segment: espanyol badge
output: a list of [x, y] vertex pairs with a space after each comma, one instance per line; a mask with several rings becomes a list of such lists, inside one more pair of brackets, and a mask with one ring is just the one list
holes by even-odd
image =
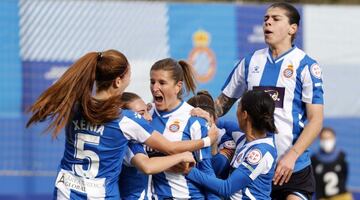
[[175, 132], [179, 131], [180, 127], [180, 122], [179, 121], [175, 121], [171, 123], [169, 127], [169, 129], [171, 132]]
[[201, 29], [196, 31], [193, 35], [193, 41], [194, 47], [189, 54], [188, 59], [189, 63], [193, 67], [196, 79], [198, 81], [202, 83], [205, 83], [209, 81], [214, 77], [216, 70], [216, 56], [215, 54], [210, 47], [211, 37], [210, 33], [204, 30], [201, 30]]
[[293, 65], [288, 65], [288, 67], [283, 71], [283, 75], [287, 78], [293, 77], [292, 76], [294, 71], [293, 70]]

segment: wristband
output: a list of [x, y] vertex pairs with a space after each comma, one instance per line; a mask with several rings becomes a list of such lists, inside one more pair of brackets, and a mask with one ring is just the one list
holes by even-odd
[[210, 137], [206, 136], [208, 137], [206, 137], [202, 139], [204, 143], [204, 146], [202, 147], [207, 147], [211, 146], [211, 142]]

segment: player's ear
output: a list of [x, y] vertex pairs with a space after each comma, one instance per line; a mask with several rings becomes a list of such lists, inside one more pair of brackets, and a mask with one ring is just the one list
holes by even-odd
[[295, 35], [298, 29], [298, 25], [296, 24], [291, 24], [288, 32], [289, 35]]

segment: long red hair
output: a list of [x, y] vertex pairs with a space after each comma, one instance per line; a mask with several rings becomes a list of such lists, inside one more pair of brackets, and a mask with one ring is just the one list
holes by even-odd
[[55, 137], [59, 134], [61, 129], [64, 127], [71, 117], [75, 104], [79, 105], [77, 110], [81, 112], [82, 116], [92, 124], [103, 124], [119, 117], [121, 103], [120, 96], [112, 97], [106, 100], [95, 100], [92, 96], [95, 81], [97, 88], [97, 92], [108, 89], [116, 78], [120, 76], [121, 78], [128, 72], [129, 64], [127, 58], [121, 52], [114, 50], [108, 50], [100, 53], [96, 52], [88, 53], [75, 62], [55, 83], [42, 93], [36, 101], [29, 109], [32, 115], [26, 125], [28, 127], [33, 124], [49, 119], [51, 122], [45, 131], [47, 132], [52, 131], [52, 136]]

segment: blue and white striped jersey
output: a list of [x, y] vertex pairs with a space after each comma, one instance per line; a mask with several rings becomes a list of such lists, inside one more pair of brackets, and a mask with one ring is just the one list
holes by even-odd
[[218, 146], [218, 150], [225, 148], [234, 149], [235, 149], [237, 141], [245, 133], [241, 132], [241, 131], [237, 122], [221, 120], [219, 119], [216, 124], [219, 130], [218, 134], [218, 138], [217, 142]]
[[242, 200], [271, 199], [270, 196], [272, 184], [272, 179], [275, 171], [276, 151], [273, 134], [268, 134], [267, 137], [248, 142], [247, 142], [245, 137], [241, 137], [238, 143], [234, 157], [231, 163], [233, 170], [229, 177], [225, 180], [211, 177], [203, 173], [196, 169], [191, 170], [187, 177], [191, 180], [226, 198], [228, 198], [235, 200]]
[[211, 160], [213, 169], [217, 177], [224, 179], [228, 177], [230, 169], [230, 163], [231, 159], [224, 155], [219, 152], [223, 149], [226, 149], [234, 151], [236, 147], [236, 143], [240, 137], [244, 135], [245, 134], [241, 132], [237, 122], [225, 120], [218, 120], [216, 124], [218, 128], [218, 138], [217, 142], [218, 150], [219, 153], [213, 156]]
[[230, 197], [230, 199], [249, 199], [253, 200], [258, 199], [270, 199], [271, 190], [272, 184], [272, 179], [274, 175], [277, 156], [276, 147], [275, 147], [273, 134], [268, 134], [267, 138], [258, 139], [250, 142], [246, 142], [246, 138], [242, 137], [239, 141], [232, 161], [231, 160], [231, 165], [235, 170], [239, 170], [243, 172], [250, 177], [251, 181], [247, 187], [237, 192]]
[[[194, 108], [185, 102], [181, 102], [175, 109], [169, 112], [163, 112], [157, 111], [155, 106], [153, 110], [151, 125], [170, 141], [175, 141], [194, 140], [203, 138], [207, 136], [208, 128], [207, 122], [201, 118], [191, 116], [190, 111]], [[153, 176], [154, 194], [156, 199], [172, 198], [179, 199], [215, 199], [209, 194], [203, 194], [200, 188], [185, 178], [182, 174], [168, 172], [164, 172], [154, 175]], [[196, 167], [202, 171], [215, 177], [211, 164], [211, 151], [210, 147], [205, 147], [193, 153], [197, 161]]]
[[100, 125], [93, 125], [86, 121], [80, 114], [76, 114], [67, 125], [66, 130], [66, 140], [64, 154], [59, 167], [59, 170], [55, 185], [54, 198], [58, 199], [119, 199], [118, 179], [121, 169], [124, 156], [127, 150], [128, 141], [133, 140], [143, 143], [149, 138], [154, 129], [138, 114], [132, 111], [127, 110], [123, 110], [119, 119]]
[[[275, 124], [279, 133], [275, 136], [275, 140], [279, 158], [295, 143], [303, 129], [306, 121], [306, 109], [305, 104], [323, 104], [323, 91], [322, 74], [321, 69], [315, 60], [312, 59], [301, 50], [295, 46], [277, 59], [272, 59], [270, 48], [261, 49], [246, 57], [238, 63], [229, 76], [224, 85], [222, 91], [225, 95], [231, 98], [240, 98], [246, 90], [263, 90], [269, 93], [274, 100], [276, 105], [275, 114]], [[310, 155], [308, 149], [297, 159], [294, 171], [298, 171], [310, 165]]]
[[151, 187], [150, 189], [151, 184], [150, 180], [151, 175], [145, 174], [139, 170], [131, 164], [131, 159], [137, 154], [143, 154], [147, 155], [144, 145], [136, 142], [130, 142], [128, 145], [128, 149], [124, 159], [124, 163], [123, 164], [122, 169], [119, 180], [119, 188], [121, 196], [121, 199], [126, 200], [144, 200], [151, 199]]

